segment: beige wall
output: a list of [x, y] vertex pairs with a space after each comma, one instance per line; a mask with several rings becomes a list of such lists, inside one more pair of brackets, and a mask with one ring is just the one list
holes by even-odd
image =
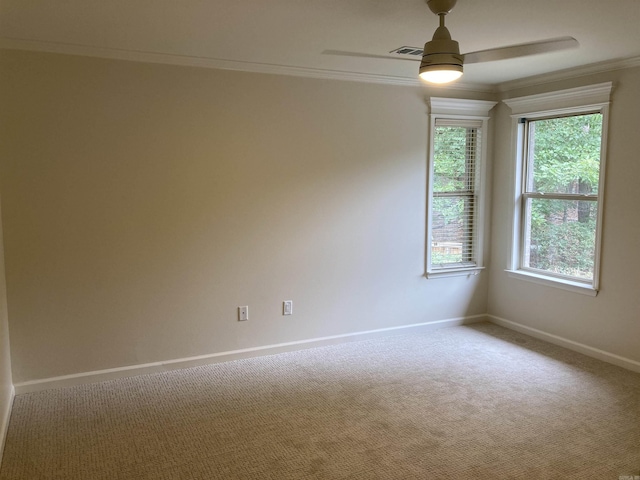
[[[13, 370], [15, 382], [271, 344], [486, 313], [487, 276], [424, 279], [427, 112], [423, 91], [412, 88], [200, 69], [25, 52], [2, 53], [1, 183]], [[250, 322], [236, 322], [236, 306], [250, 305]], [[294, 316], [281, 316], [281, 301], [294, 300]]]
[[638, 219], [640, 164], [638, 157], [640, 142], [638, 131], [640, 124], [640, 68], [606, 74], [511, 92], [512, 97], [610, 81], [614, 82], [610, 114], [604, 209], [600, 292], [595, 298], [507, 277], [504, 271], [507, 264], [509, 229], [512, 162], [514, 158], [511, 148], [509, 108], [502, 104], [497, 110], [495, 128], [500, 134], [496, 135], [492, 209], [493, 219], [489, 300], [489, 313], [576, 342], [640, 362], [640, 249], [640, 225]]
[[[632, 208], [640, 200], [637, 126], [639, 122], [640, 71], [636, 69], [509, 92], [511, 97], [613, 80], [600, 293], [594, 298], [506, 277], [511, 160], [509, 108], [499, 106], [492, 124], [495, 150], [488, 187], [492, 186], [491, 269], [476, 277], [427, 280], [424, 276], [427, 115], [423, 90], [402, 87], [208, 70], [47, 54], [4, 51], [0, 57], [0, 175], [14, 382], [306, 339], [487, 313], [640, 362], [640, 300], [638, 285], [640, 231]], [[6, 299], [0, 294], [0, 403], [8, 399], [11, 383], [8, 358]], [[251, 320], [245, 323], [236, 322], [236, 306], [249, 304]], [[294, 300], [294, 317], [281, 316], [281, 301]]]

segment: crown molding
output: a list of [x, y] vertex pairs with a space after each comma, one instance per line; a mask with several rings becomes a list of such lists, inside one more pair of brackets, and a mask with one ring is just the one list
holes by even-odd
[[640, 67], [640, 56], [597, 63], [495, 84], [486, 84], [457, 82], [443, 86], [428, 85], [417, 77], [409, 77], [331, 70], [252, 62], [247, 62], [213, 58], [132, 50], [99, 47], [56, 42], [30, 40], [14, 38], [0, 37], [0, 49], [22, 50], [73, 55], [142, 62], [238, 71], [254, 73], [274, 74], [322, 79], [341, 80], [392, 85], [419, 87], [436, 92], [461, 91], [489, 94], [505, 93], [513, 90], [610, 71]]
[[493, 101], [461, 99], [457, 99], [438, 97], [429, 97], [428, 101], [430, 108], [431, 114], [452, 115], [459, 115], [472, 116], [487, 117], [489, 111], [499, 102]]
[[422, 87], [426, 89], [433, 88], [437, 91], [445, 91], [456, 90], [483, 93], [492, 93], [496, 90], [491, 85], [474, 84], [461, 82], [441, 87], [434, 87], [423, 82], [417, 77], [407, 77], [312, 68], [253, 62], [248, 62], [195, 56], [168, 54], [163, 53], [89, 46], [57, 42], [39, 41], [11, 38], [0, 38], [0, 49], [21, 50], [72, 55], [131, 61], [227, 70], [255, 73], [273, 74], [322, 79], [341, 80], [401, 86]]
[[613, 86], [612, 81], [598, 84], [568, 89], [554, 92], [507, 99], [502, 100], [512, 111], [512, 116], [517, 116], [521, 114], [542, 111], [558, 110], [565, 108], [570, 108], [581, 105], [602, 105], [608, 103]]
[[494, 87], [496, 92], [503, 93], [518, 89], [536, 86], [564, 80], [572, 79], [600, 73], [608, 72], [625, 69], [640, 67], [640, 56], [627, 58], [611, 60], [557, 71], [496, 84]]
[[238, 61], [205, 57], [169, 54], [132, 50], [99, 47], [53, 42], [34, 41], [21, 39], [0, 38], [0, 49], [22, 50], [82, 56], [150, 63], [164, 64], [195, 67], [292, 76], [343, 80], [406, 86], [421, 86], [418, 79], [394, 76], [319, 69], [262, 63]]

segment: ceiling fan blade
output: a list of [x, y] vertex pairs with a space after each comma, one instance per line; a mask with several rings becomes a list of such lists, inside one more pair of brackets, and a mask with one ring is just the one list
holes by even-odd
[[464, 54], [464, 65], [469, 64], [509, 59], [539, 54], [565, 50], [579, 47], [578, 41], [575, 38], [567, 36], [534, 42], [478, 51]]
[[343, 56], [355, 57], [366, 58], [385, 59], [392, 60], [400, 60], [417, 62], [421, 62], [421, 55], [416, 58], [410, 58], [398, 56], [390, 56], [370, 54], [361, 53], [344, 51], [334, 50], [323, 50], [322, 54], [326, 55]]

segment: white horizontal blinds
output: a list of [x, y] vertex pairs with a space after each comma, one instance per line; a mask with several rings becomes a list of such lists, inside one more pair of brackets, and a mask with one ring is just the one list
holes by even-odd
[[434, 133], [433, 192], [431, 219], [431, 269], [443, 269], [477, 265], [475, 238], [477, 211], [478, 186], [479, 182], [478, 161], [481, 149], [481, 121], [460, 121], [445, 119], [436, 119]]
[[591, 281], [594, 276], [598, 208], [598, 189], [601, 157], [602, 113], [588, 113], [522, 121], [526, 125], [525, 174], [522, 196], [523, 219], [521, 268], [581, 281]]

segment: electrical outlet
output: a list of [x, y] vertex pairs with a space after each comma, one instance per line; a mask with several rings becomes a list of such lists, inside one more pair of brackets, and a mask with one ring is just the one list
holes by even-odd
[[283, 315], [292, 315], [293, 303], [290, 299], [289, 301], [284, 301], [283, 304]]
[[248, 306], [239, 306], [238, 309], [238, 321], [247, 321], [249, 318], [249, 313]]

